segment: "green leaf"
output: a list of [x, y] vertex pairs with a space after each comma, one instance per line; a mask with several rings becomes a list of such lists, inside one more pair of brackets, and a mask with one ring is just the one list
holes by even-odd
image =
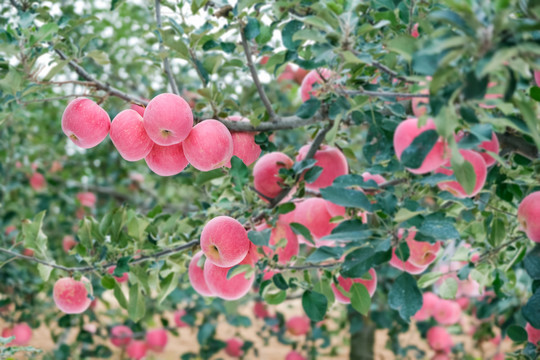
[[278, 206], [277, 210], [278, 214], [286, 214], [291, 212], [295, 210], [296, 207], [294, 203], [290, 202], [286, 203], [285, 203]]
[[431, 272], [423, 275], [422, 275], [418, 281], [418, 284], [419, 288], [425, 288], [430, 286], [437, 282], [440, 277], [442, 276], [442, 272]]
[[303, 237], [308, 241], [314, 245], [315, 245], [315, 243], [310, 232], [308, 228], [303, 225], [299, 223], [294, 223], [294, 222], [289, 225], [291, 229], [294, 233]]
[[114, 10], [122, 4], [125, 0], [112, 0], [111, 3], [110, 11], [113, 11]]
[[128, 308], [128, 303], [126, 298], [119, 284], [115, 281], [114, 284], [114, 288], [113, 293], [116, 299], [121, 307], [127, 310]]
[[151, 222], [146, 219], [142, 217], [134, 216], [130, 218], [126, 224], [128, 232], [128, 235], [135, 238], [139, 240], [143, 240], [145, 236], [145, 231], [148, 226]]
[[268, 246], [269, 244], [270, 237], [271, 233], [271, 229], [265, 229], [261, 231], [256, 231], [252, 230], [248, 232], [248, 237], [249, 239], [254, 245], [259, 246]]
[[273, 281], [277, 288], [281, 290], [287, 290], [289, 287], [286, 281], [281, 273], [276, 273], [272, 278]]
[[115, 287], [116, 281], [112, 276], [107, 274], [101, 278], [101, 285], [106, 289], [114, 289]]
[[200, 345], [202, 345], [206, 344], [211, 337], [215, 334], [216, 325], [210, 322], [204, 322], [202, 326], [199, 329], [197, 335], [197, 339]]
[[302, 297], [302, 306], [305, 312], [310, 319], [315, 322], [321, 321], [323, 320], [327, 310], [328, 304], [327, 298], [322, 294], [314, 291], [306, 290]]
[[371, 202], [367, 197], [363, 191], [345, 188], [333, 185], [333, 186], [328, 187], [320, 189], [320, 192], [323, 198], [335, 204], [347, 207], [359, 208], [365, 210], [369, 212], [373, 212], [373, 206]]
[[540, 245], [536, 245], [533, 250], [529, 252], [526, 256], [523, 261], [524, 266], [527, 273], [533, 280], [540, 280]]
[[540, 329], [540, 289], [537, 289], [530, 299], [528, 301], [526, 305], [522, 307], [522, 313], [525, 319], [536, 329]]
[[87, 56], [91, 57], [94, 61], [100, 65], [105, 65], [110, 63], [109, 59], [108, 54], [103, 51], [97, 50], [93, 50], [88, 53], [87, 52]]
[[418, 231], [422, 234], [439, 240], [458, 239], [460, 238], [459, 232], [456, 229], [453, 223], [449, 220], [432, 219], [428, 219], [423, 222]]
[[286, 291], [280, 290], [282, 291], [275, 292], [265, 291], [263, 297], [266, 303], [270, 304], [271, 305], [277, 305], [285, 301], [287, 295]]
[[53, 22], [49, 22], [40, 27], [36, 34], [32, 36], [30, 42], [29, 41], [30, 46], [33, 46], [34, 44], [46, 41], [50, 41], [53, 39], [53, 35], [58, 32], [59, 28], [57, 24]]
[[46, 257], [47, 249], [47, 237], [42, 230], [43, 221], [46, 213], [46, 211], [42, 211], [36, 215], [32, 221], [27, 220], [23, 221], [22, 228], [22, 233], [24, 241], [24, 246], [35, 251], [39, 257]]
[[459, 183], [463, 188], [467, 194], [471, 194], [473, 192], [476, 182], [476, 174], [472, 165], [469, 161], [458, 162], [454, 162], [454, 159], [452, 159], [452, 169], [456, 178]]
[[528, 339], [527, 331], [522, 327], [518, 325], [511, 325], [507, 330], [507, 334], [513, 342], [518, 342], [518, 343], [527, 341]]
[[532, 88], [531, 86], [529, 93], [530, 93], [530, 97], [535, 100], [539, 102], [540, 102], [540, 87], [534, 86]]
[[251, 265], [247, 264], [242, 264], [244, 265], [236, 265], [230, 268], [227, 273], [227, 279], [230, 279], [237, 275], [245, 273], [244, 277], [248, 278], [253, 272], [253, 268]]
[[365, 316], [368, 314], [371, 304], [371, 298], [367, 289], [365, 285], [358, 283], [353, 283], [350, 289], [350, 295], [351, 303], [352, 307], [360, 313]]
[[401, 318], [407, 322], [410, 322], [410, 318], [419, 311], [422, 306], [423, 298], [415, 280], [409, 273], [402, 273], [395, 281], [388, 295], [388, 301], [390, 308], [398, 311]]
[[342, 276], [348, 278], [357, 278], [361, 277], [369, 271], [373, 264], [373, 259], [375, 255], [375, 250], [371, 247], [364, 247], [357, 249], [347, 255], [340, 271]]
[[122, 277], [124, 273], [129, 272], [129, 261], [131, 260], [131, 256], [124, 256], [126, 257], [121, 257], [117, 262], [115, 270], [114, 268], [113, 276], [120, 277]]
[[456, 295], [458, 287], [458, 284], [456, 279], [452, 277], [447, 277], [443, 282], [439, 288], [439, 295], [444, 299], [454, 299]]
[[139, 321], [144, 317], [146, 309], [145, 302], [145, 297], [142, 293], [138, 285], [136, 284], [131, 284], [129, 290], [129, 295], [128, 314], [130, 319], [135, 322]]
[[160, 305], [170, 293], [176, 289], [178, 285], [178, 281], [181, 274], [181, 272], [179, 271], [173, 271], [161, 282], [160, 287], [160, 291], [159, 295], [157, 299], [157, 304]]
[[316, 248], [316, 250], [307, 257], [306, 262], [313, 263], [319, 263], [326, 260], [330, 258], [335, 259], [339, 259], [343, 255], [344, 249], [340, 247], [321, 246], [321, 247]]
[[[50, 275], [53, 269], [52, 267], [41, 264], [38, 264], [37, 267], [39, 274], [43, 281], [48, 281], [50, 277]], [[52, 263], [55, 263], [53, 260]]]
[[315, 166], [310, 169], [304, 174], [304, 178], [305, 182], [310, 183], [312, 183], [318, 179], [321, 174], [323, 170], [323, 168], [318, 166]]
[[191, 11], [193, 15], [197, 14], [198, 10], [205, 6], [208, 1], [209, 0], [192, 0], [191, 3]]
[[287, 49], [292, 50], [296, 50], [301, 43], [301, 40], [293, 41], [293, 37], [297, 31], [299, 31], [303, 26], [303, 22], [296, 20], [292, 20], [283, 27], [281, 35], [283, 44]]
[[249, 183], [249, 178], [250, 172], [248, 168], [242, 160], [236, 156], [231, 157], [231, 167], [230, 174], [232, 178], [232, 181], [235, 185], [234, 190], [241, 191], [246, 184]]
[[251, 40], [258, 36], [260, 33], [260, 26], [259, 21], [255, 18], [252, 17], [248, 17], [248, 20], [246, 25], [244, 29], [245, 37], [246, 35], [247, 40]]
[[408, 147], [402, 152], [401, 157], [401, 163], [406, 167], [412, 169], [416, 169], [420, 168], [426, 157], [431, 150], [432, 150], [439, 138], [438, 133], [434, 130], [426, 130], [416, 137]]
[[313, 117], [318, 110], [319, 110], [321, 103], [318, 99], [314, 97], [311, 97], [301, 105], [296, 112], [296, 115], [301, 118], [306, 119]]

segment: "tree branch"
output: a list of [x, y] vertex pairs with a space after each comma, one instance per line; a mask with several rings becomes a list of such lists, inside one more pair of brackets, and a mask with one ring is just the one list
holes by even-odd
[[273, 122], [264, 122], [255, 127], [248, 122], [235, 121], [231, 121], [222, 119], [217, 119], [221, 122], [230, 130], [235, 131], [254, 132], [278, 130], [293, 129], [309, 125], [314, 124], [323, 120], [321, 114], [317, 114], [311, 118], [307, 119], [303, 119], [297, 116], [281, 117], [277, 121]]
[[414, 94], [406, 93], [392, 92], [378, 91], [356, 90], [343, 90], [344, 93], [348, 95], [365, 95], [373, 97], [391, 97], [414, 98], [429, 98], [430, 94], [424, 94], [418, 93]]
[[540, 155], [538, 150], [536, 146], [528, 142], [522, 137], [509, 132], [502, 134], [497, 134], [498, 140], [499, 138], [501, 148], [503, 151], [503, 153], [514, 152], [519, 154], [531, 160], [536, 160]]
[[[130, 95], [105, 83], [98, 80], [93, 76], [88, 73], [84, 68], [77, 64], [73, 59], [68, 62], [69, 67], [73, 69], [78, 75], [86, 80], [94, 83], [96, 88], [103, 91], [107, 92], [109, 95], [117, 97], [129, 102], [140, 104], [145, 106], [148, 105], [148, 101], [147, 101], [142, 98], [135, 96]], [[58, 49], [54, 49], [61, 59], [65, 60], [69, 60], [68, 56], [65, 53]]]
[[242, 40], [242, 44], [244, 49], [248, 67], [251, 73], [252, 78], [254, 82], [260, 97], [265, 107], [272, 123], [278, 121], [278, 118], [274, 111], [270, 102], [259, 79], [256, 67], [254, 66], [251, 51], [245, 33], [244, 28], [242, 24], [240, 24], [240, 32]]
[[[89, 272], [101, 269], [105, 270], [111, 267], [116, 266], [116, 262], [110, 262], [100, 266], [92, 265], [94, 266], [72, 267], [67, 267], [53, 263], [48, 262], [31, 256], [27, 256], [4, 248], [0, 248], [0, 252], [10, 255], [15, 258], [18, 258], [38, 263], [50, 267], [72, 273], [73, 272]], [[174, 254], [199, 245], [199, 240], [193, 240], [189, 242], [170, 249], [161, 250], [152, 254], [146, 255], [133, 260], [129, 263], [130, 265], [144, 262], [152, 259], [156, 259], [168, 255]]]
[[[169, 60], [166, 55], [163, 59], [163, 64], [164, 70], [167, 76], [169, 84], [173, 93], [179, 95], [178, 87], [170, 67]], [[158, 31], [162, 28], [161, 14], [160, 5], [160, 0], [155, 0], [155, 10], [156, 20]], [[159, 51], [162, 52], [163, 50], [163, 42], [160, 34], [159, 43]]]
[[343, 262], [339, 261], [323, 264], [318, 264], [308, 263], [301, 265], [278, 265], [274, 267], [281, 270], [303, 270], [316, 269], [329, 268], [340, 265]]

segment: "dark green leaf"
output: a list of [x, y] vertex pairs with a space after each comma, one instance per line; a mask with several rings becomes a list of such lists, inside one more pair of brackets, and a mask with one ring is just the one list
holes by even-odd
[[371, 298], [367, 289], [365, 285], [358, 283], [353, 283], [350, 289], [350, 295], [351, 303], [352, 307], [363, 315], [367, 315], [369, 311], [371, 303]]
[[318, 110], [319, 110], [321, 103], [318, 99], [314, 97], [311, 97], [301, 105], [296, 112], [296, 115], [301, 118], [306, 119], [313, 117]]
[[522, 307], [522, 313], [525, 319], [536, 329], [540, 329], [540, 289], [537, 289], [524, 307]]
[[311, 243], [315, 245], [315, 243], [310, 232], [308, 228], [303, 225], [299, 223], [296, 223], [292, 222], [294, 223], [290, 223], [291, 230], [296, 234], [301, 236], [303, 237]]
[[273, 281], [277, 288], [281, 290], [287, 290], [289, 287], [286, 281], [281, 273], [276, 273], [272, 278]]
[[423, 299], [422, 295], [418, 287], [415, 279], [409, 273], [402, 273], [395, 281], [388, 295], [388, 301], [390, 308], [398, 311], [402, 319], [409, 323], [411, 317], [422, 307]]
[[302, 305], [305, 312], [310, 319], [315, 322], [321, 321], [323, 320], [327, 310], [328, 304], [327, 298], [322, 294], [314, 291], [306, 290], [302, 297]]
[[408, 147], [402, 152], [401, 157], [401, 161], [404, 166], [411, 169], [416, 169], [420, 168], [425, 159], [428, 154], [433, 148], [437, 141], [439, 137], [438, 133], [434, 130], [426, 130], [416, 137]]
[[338, 247], [320, 246], [312, 253], [307, 257], [306, 261], [310, 263], [317, 263], [321, 262], [330, 258], [336, 259], [340, 259], [345, 249]]
[[245, 32], [246, 37], [248, 40], [252, 40], [260, 34], [260, 26], [259, 22], [256, 18], [250, 17], [248, 17], [248, 20], [244, 30]]
[[513, 342], [523, 342], [527, 341], [528, 337], [526, 330], [522, 327], [518, 325], [511, 325], [507, 330], [507, 334]]
[[248, 232], [248, 237], [250, 241], [254, 244], [258, 246], [268, 246], [271, 233], [271, 229], [265, 229], [261, 231], [254, 231], [252, 230]]
[[283, 44], [287, 49], [292, 50], [296, 50], [301, 43], [301, 40], [295, 41], [292, 40], [295, 33], [303, 27], [303, 22], [296, 20], [292, 20], [286, 24], [282, 30], [282, 38]]
[[241, 191], [245, 185], [249, 182], [249, 178], [250, 172], [248, 168], [241, 159], [234, 155], [231, 160], [231, 167], [230, 174], [233, 178], [232, 180], [235, 185], [235, 190]]
[[373, 207], [370, 200], [367, 197], [362, 191], [344, 188], [332, 185], [332, 186], [320, 189], [320, 192], [323, 198], [335, 204], [347, 207], [359, 208], [365, 210], [369, 212], [373, 212]]

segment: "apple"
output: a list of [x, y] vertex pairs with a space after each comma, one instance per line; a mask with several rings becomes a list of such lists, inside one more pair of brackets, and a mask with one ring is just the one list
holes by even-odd
[[359, 283], [365, 286], [369, 293], [371, 298], [375, 292], [377, 285], [377, 276], [375, 271], [372, 267], [369, 271], [369, 275], [372, 279], [354, 278], [345, 278], [339, 274], [337, 278], [339, 286], [333, 283], [331, 285], [332, 289], [337, 301], [344, 304], [349, 304], [351, 300], [346, 294], [342, 291], [349, 292], [354, 282], [355, 283]]
[[244, 341], [236, 337], [235, 337], [228, 339], [226, 342], [226, 346], [225, 351], [229, 356], [238, 358], [242, 356], [244, 353], [243, 349], [242, 351], [242, 346], [244, 345]]
[[270, 317], [270, 316], [269, 312], [265, 303], [260, 301], [255, 301], [254, 306], [254, 314], [256, 318], [258, 318], [262, 319]]
[[530, 240], [540, 243], [540, 221], [537, 220], [540, 219], [540, 191], [536, 191], [526, 196], [521, 202], [518, 208], [518, 221], [521, 227], [526, 233]]
[[423, 301], [421, 309], [414, 315], [414, 319], [418, 321], [425, 321], [432, 317], [436, 309], [436, 306], [441, 299], [435, 294], [431, 292], [424, 292], [423, 295]]
[[419, 33], [418, 28], [419, 24], [417, 23], [415, 23], [412, 28], [411, 31], [411, 36], [415, 38], [418, 38], [419, 37]]
[[[284, 184], [283, 181], [279, 176], [279, 170], [282, 168], [290, 169], [293, 165], [293, 160], [283, 153], [279, 152], [271, 152], [261, 157], [255, 164], [253, 169], [254, 183], [254, 188], [261, 194], [269, 198], [275, 198], [283, 189]], [[264, 197], [263, 200], [267, 201]]]
[[126, 353], [130, 358], [135, 360], [139, 360], [143, 359], [146, 355], [147, 351], [147, 346], [145, 342], [141, 340], [133, 340], [127, 345], [126, 349]]
[[[317, 197], [312, 198], [308, 198], [299, 203], [297, 203], [295, 211], [295, 222], [303, 225], [310, 230], [311, 234], [315, 241], [317, 246], [326, 245], [332, 245], [333, 241], [325, 241], [320, 239], [330, 234], [333, 229], [337, 226], [337, 223], [331, 223], [330, 221], [334, 216], [328, 211], [328, 201]], [[302, 237], [300, 240], [309, 245], [310, 243]]]
[[285, 360], [306, 360], [306, 358], [304, 357], [299, 353], [293, 350], [286, 354]]
[[186, 310], [182, 309], [178, 310], [174, 313], [174, 321], [177, 327], [187, 327], [190, 325], [188, 324], [182, 320], [182, 317], [186, 315], [187, 314]]
[[212, 296], [214, 295], [210, 289], [209, 289], [204, 276], [204, 262], [201, 267], [198, 264], [203, 253], [204, 252], [200, 251], [194, 255], [190, 262], [188, 269], [188, 274], [191, 285], [197, 293], [203, 296]]
[[[212, 291], [214, 295], [226, 300], [236, 300], [242, 297], [248, 293], [252, 286], [255, 278], [253, 274], [246, 278], [246, 273], [237, 274], [228, 279], [227, 280], [227, 275], [231, 267], [221, 267], [216, 265], [207, 259], [204, 266], [204, 277], [210, 291]], [[249, 265], [254, 266], [251, 257], [247, 257], [238, 265]]]
[[192, 166], [201, 171], [209, 171], [224, 166], [229, 163], [232, 156], [234, 148], [232, 136], [227, 127], [217, 120], [209, 119], [201, 122], [194, 126], [190, 134], [183, 143], [184, 153], [187, 159]]
[[[314, 155], [313, 159], [316, 160], [315, 166], [321, 167], [322, 171], [318, 178], [314, 182], [310, 183], [306, 182], [305, 185], [306, 189], [318, 191], [318, 189], [330, 186], [337, 177], [348, 174], [348, 164], [346, 158], [340, 150], [334, 147], [327, 145], [321, 145]], [[299, 149], [299, 153], [296, 159], [298, 161], [304, 160], [311, 146], [308, 144]]]
[[69, 253], [70, 250], [78, 244], [73, 237], [74, 236], [67, 235], [65, 237], [64, 235], [62, 242], [62, 246], [63, 250], [67, 253]]
[[91, 192], [78, 192], [76, 196], [77, 200], [79, 201], [81, 205], [90, 208], [94, 208], [97, 200], [97, 198], [95, 194]]
[[[119, 283], [123, 283], [128, 281], [129, 279], [129, 274], [128, 272], [124, 272], [121, 277], [113, 276], [116, 280]], [[107, 269], [108, 274], [112, 275], [113, 274], [115, 269], [116, 269], [116, 266], [112, 266]]]
[[[459, 182], [455, 181], [445, 181], [437, 184], [440, 189], [451, 193], [458, 198], [463, 198], [472, 197], [478, 194], [482, 189], [485, 184], [487, 176], [487, 167], [485, 162], [481, 155], [471, 150], [459, 150], [460, 153], [466, 161], [468, 161], [473, 167], [476, 177], [475, 185], [473, 191], [469, 194], [465, 191]], [[446, 167], [451, 166], [448, 162], [445, 167], [441, 167], [435, 170], [435, 173], [440, 173], [448, 175], [452, 175], [454, 173], [452, 169]]]
[[440, 299], [435, 305], [435, 308], [433, 312], [433, 317], [439, 324], [444, 325], [452, 325], [457, 323], [461, 318], [462, 311], [461, 307], [458, 302], [444, 299]]
[[285, 325], [288, 331], [293, 335], [298, 336], [307, 334], [311, 328], [311, 323], [309, 318], [305, 316], [295, 316], [287, 320]]
[[2, 332], [2, 337], [7, 338], [13, 336], [16, 338], [6, 345], [9, 346], [27, 346], [32, 338], [32, 330], [27, 323], [20, 323], [13, 326], [13, 328], [5, 328]]
[[434, 326], [428, 330], [426, 336], [429, 346], [434, 350], [438, 352], [449, 352], [453, 346], [453, 342], [451, 337], [446, 328], [438, 326]]
[[73, 143], [82, 148], [91, 148], [96, 146], [103, 141], [109, 132], [110, 126], [110, 118], [106, 111], [93, 101], [85, 98], [76, 98], [68, 104], [63, 114], [61, 123], [62, 129], [65, 134]]
[[540, 340], [540, 329], [537, 329], [533, 327], [530, 323], [527, 323], [525, 327], [528, 337], [528, 342], [532, 343], [535, 345], [537, 345]]
[[118, 326], [114, 326], [111, 330], [111, 335], [110, 339], [112, 344], [118, 347], [123, 347], [129, 344], [132, 339], [133, 335], [133, 333], [131, 329], [127, 326], [123, 325], [116, 325]]
[[123, 158], [128, 161], [137, 161], [146, 157], [153, 147], [154, 143], [147, 134], [143, 122], [143, 117], [135, 110], [128, 109], [121, 112], [113, 119], [110, 129], [110, 136], [111, 140], [118, 151]]
[[142, 117], [144, 116], [145, 108], [143, 105], [131, 104], [130, 107], [131, 110], [135, 111]]
[[145, 159], [148, 166], [153, 172], [161, 176], [172, 176], [178, 174], [183, 171], [188, 164], [188, 161], [185, 156], [182, 144], [177, 144], [169, 146], [162, 146], [155, 144], [150, 152]]
[[[307, 101], [311, 96], [317, 97], [320, 95], [322, 86], [324, 82], [329, 80], [334, 74], [331, 70], [323, 68], [318, 70], [311, 70], [304, 78], [301, 84], [300, 88], [300, 92], [301, 98], [303, 102]], [[320, 86], [313, 91], [314, 84], [319, 84]]]
[[145, 339], [147, 348], [156, 352], [162, 352], [166, 346], [168, 341], [168, 337], [166, 329], [152, 329], [154, 330], [147, 331]]
[[[237, 156], [239, 158], [243, 161], [245, 165], [249, 166], [259, 158], [261, 151], [260, 146], [256, 144], [255, 139], [256, 133], [252, 132], [240, 132], [232, 131], [231, 134], [233, 142], [233, 156]], [[249, 122], [249, 120], [240, 116], [231, 116], [226, 119], [233, 121]], [[231, 165], [230, 160], [224, 165], [230, 169]]]
[[250, 241], [248, 238], [246, 230], [240, 222], [228, 216], [218, 216], [209, 221], [203, 228], [200, 239], [201, 248], [208, 261], [220, 267], [231, 267], [241, 262], [246, 256], [250, 247]]
[[[278, 220], [275, 227], [271, 231], [269, 245], [275, 246], [281, 239], [286, 239], [286, 246], [275, 249], [275, 252], [278, 256], [278, 262], [281, 264], [287, 264], [293, 256], [297, 256], [299, 251], [299, 243], [296, 235], [287, 223], [283, 223]], [[263, 250], [266, 255], [271, 258], [274, 254], [274, 250], [269, 247], [263, 246]], [[270, 227], [266, 224], [264, 224], [256, 230], [263, 230]]]
[[45, 189], [46, 185], [46, 181], [45, 178], [42, 174], [38, 172], [35, 172], [30, 176], [29, 181], [30, 185], [34, 190], [39, 191]]
[[67, 314], [78, 314], [83, 312], [89, 307], [92, 300], [90, 299], [89, 295], [92, 295], [92, 286], [89, 280], [83, 276], [80, 281], [68, 277], [58, 279], [56, 282], [53, 289], [53, 298], [56, 305], [60, 310]]
[[193, 116], [192, 111], [188, 103], [181, 97], [177, 95], [169, 93], [163, 93], [153, 98], [148, 104], [144, 112], [143, 121], [144, 127], [149, 138], [155, 143], [161, 146], [168, 146], [180, 143], [186, 139], [192, 130], [193, 124]]

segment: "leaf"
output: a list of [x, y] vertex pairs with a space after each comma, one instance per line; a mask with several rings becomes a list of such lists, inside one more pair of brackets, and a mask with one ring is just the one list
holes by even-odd
[[327, 310], [328, 304], [327, 298], [322, 294], [314, 291], [306, 290], [302, 297], [302, 306], [305, 312], [310, 319], [315, 322], [321, 321], [323, 320]]
[[301, 40], [293, 41], [293, 37], [297, 31], [299, 31], [303, 26], [303, 22], [296, 20], [292, 20], [283, 27], [281, 35], [283, 44], [287, 49], [292, 50], [296, 50], [301, 43]]
[[332, 185], [332, 186], [320, 189], [320, 192], [323, 198], [335, 204], [347, 207], [359, 208], [365, 210], [369, 212], [373, 212], [373, 207], [370, 200], [367, 197], [363, 191], [357, 190], [349, 189], [337, 186]]
[[456, 295], [458, 286], [457, 280], [456, 279], [452, 277], [447, 277], [443, 282], [439, 288], [439, 295], [444, 299], [454, 299]]
[[530, 277], [534, 280], [540, 280], [540, 245], [536, 245], [533, 250], [528, 253], [524, 259], [523, 262], [525, 269]]
[[442, 272], [431, 272], [423, 275], [422, 275], [418, 281], [417, 285], [421, 288], [425, 288], [430, 286], [437, 282], [438, 279], [442, 276]]
[[109, 289], [114, 289], [116, 282], [116, 281], [111, 275], [107, 274], [101, 278], [101, 285], [105, 288], [111, 290]]
[[306, 119], [313, 117], [319, 109], [321, 104], [320, 100], [314, 97], [310, 97], [308, 100], [301, 104], [301, 105], [296, 112], [296, 115], [301, 118]]
[[[50, 277], [50, 275], [53, 269], [52, 267], [41, 264], [38, 264], [37, 267], [39, 274], [43, 281], [48, 281]], [[55, 263], [53, 260], [52, 263]]]
[[269, 244], [270, 237], [271, 233], [271, 229], [265, 229], [261, 231], [256, 231], [252, 230], [248, 232], [248, 237], [249, 239], [254, 245], [259, 246], [268, 246]]
[[291, 229], [294, 233], [303, 237], [308, 241], [314, 245], [315, 245], [315, 243], [310, 232], [308, 228], [301, 224], [292, 222], [289, 225]]
[[129, 296], [128, 313], [129, 317], [132, 321], [137, 322], [143, 318], [145, 314], [146, 309], [145, 302], [145, 298], [142, 293], [138, 285], [139, 284], [132, 284], [129, 289]]
[[285, 203], [278, 206], [277, 210], [278, 214], [286, 214], [291, 212], [295, 210], [296, 207], [294, 203], [290, 202], [289, 203]]
[[289, 287], [286, 281], [281, 273], [276, 273], [272, 278], [273, 281], [277, 288], [281, 290], [287, 290]]
[[456, 229], [453, 223], [448, 220], [428, 219], [423, 222], [418, 231], [420, 233], [427, 236], [440, 240], [455, 239], [459, 239], [460, 237], [459, 233]]
[[231, 157], [231, 168], [230, 173], [232, 180], [235, 185], [234, 190], [241, 191], [245, 185], [249, 182], [249, 178], [250, 172], [248, 168], [242, 160], [236, 156]]
[[27, 220], [23, 221], [22, 227], [22, 231], [24, 242], [25, 247], [33, 250], [38, 253], [42, 257], [46, 257], [47, 247], [47, 237], [42, 230], [43, 221], [46, 213], [46, 211], [42, 211], [36, 215], [32, 221]]
[[260, 33], [260, 26], [259, 21], [255, 18], [252, 17], [248, 17], [248, 20], [246, 25], [244, 29], [245, 37], [246, 35], [247, 40], [251, 40], [258, 36]]
[[524, 328], [518, 325], [510, 325], [507, 330], [507, 334], [513, 342], [523, 342], [527, 341], [528, 337], [527, 332]]
[[440, 135], [434, 130], [426, 130], [416, 137], [408, 147], [402, 152], [400, 162], [406, 167], [412, 169], [416, 169], [420, 168], [426, 157], [433, 148], [438, 140]]
[[350, 295], [351, 303], [352, 307], [360, 313], [365, 316], [368, 314], [371, 304], [371, 298], [366, 286], [360, 283], [353, 283], [350, 289]]
[[463, 188], [467, 194], [471, 194], [473, 192], [476, 182], [476, 174], [472, 165], [469, 161], [458, 162], [454, 162], [454, 159], [452, 159], [452, 169], [456, 178], [459, 183]]
[[124, 273], [129, 272], [129, 261], [131, 260], [131, 256], [124, 256], [119, 259], [113, 272], [113, 276], [120, 277], [122, 277]]
[[375, 250], [371, 247], [362, 247], [352, 252], [347, 255], [340, 271], [341, 275], [346, 278], [357, 278], [362, 277], [366, 273], [367, 273], [372, 266], [375, 253]]
[[127, 310], [128, 306], [128, 303], [126, 298], [119, 284], [118, 284], [115, 280], [113, 293], [116, 299], [121, 307]]
[[540, 87], [534, 86], [532, 88], [531, 86], [529, 93], [531, 98], [539, 102], [540, 102]]
[[271, 305], [277, 305], [285, 301], [287, 295], [286, 291], [282, 291], [274, 292], [265, 292], [263, 296], [265, 302]]
[[313, 263], [319, 263], [330, 258], [336, 259], [340, 259], [345, 249], [339, 247], [320, 246], [312, 253], [307, 257], [306, 262]]
[[109, 59], [108, 54], [103, 51], [97, 50], [93, 50], [88, 53], [87, 52], [87, 56], [91, 57], [94, 61], [100, 65], [105, 65], [110, 63]]
[[540, 289], [537, 289], [530, 299], [528, 301], [526, 305], [522, 307], [522, 313], [525, 319], [536, 329], [540, 329]]
[[205, 6], [208, 1], [209, 0], [192, 0], [191, 3], [191, 11], [193, 15], [197, 14], [198, 10], [203, 7]]
[[114, 10], [124, 2], [126, 0], [112, 0], [111, 3], [110, 11], [113, 11]]
[[59, 28], [57, 24], [53, 22], [49, 22], [40, 27], [36, 34], [32, 37], [31, 38], [30, 45], [32, 46], [37, 43], [48, 41], [52, 40], [54, 34], [58, 32]]
[[230, 279], [237, 275], [245, 273], [246, 278], [248, 278], [251, 273], [253, 272], [253, 268], [251, 265], [247, 264], [242, 264], [244, 265], [236, 265], [230, 268], [227, 273], [227, 279]]
[[200, 327], [198, 332], [197, 335], [197, 339], [200, 345], [202, 345], [206, 344], [211, 337], [215, 334], [215, 331], [216, 325], [210, 322], [204, 322]]
[[161, 282], [160, 287], [161, 287], [159, 295], [157, 299], [157, 305], [160, 305], [170, 293], [176, 289], [178, 285], [178, 281], [181, 273], [178, 271], [173, 271]]
[[388, 295], [388, 301], [390, 308], [398, 311], [401, 318], [407, 322], [410, 322], [410, 318], [419, 311], [422, 306], [423, 298], [415, 280], [409, 273], [402, 273], [395, 281]]

